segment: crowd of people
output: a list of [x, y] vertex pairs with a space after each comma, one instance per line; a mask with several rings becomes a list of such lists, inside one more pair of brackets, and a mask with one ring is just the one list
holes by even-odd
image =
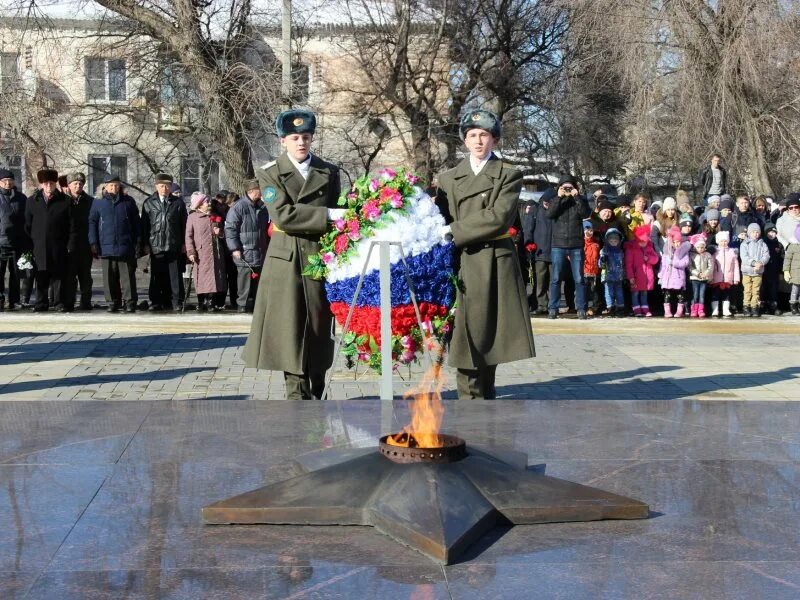
[[[700, 175], [704, 203], [695, 207], [683, 189], [661, 202], [651, 202], [645, 193], [615, 197], [600, 188], [589, 197], [579, 194], [576, 178], [565, 176], [536, 202], [521, 204], [521, 230], [516, 240], [528, 282], [530, 312], [559, 318], [563, 292], [568, 310], [582, 319], [597, 316], [721, 317], [800, 314], [800, 194], [791, 194], [780, 204], [767, 196], [726, 195], [727, 174], [716, 155]], [[270, 220], [258, 180], [248, 181], [243, 198], [223, 189], [213, 197], [197, 192], [186, 201], [170, 174], [157, 174], [154, 193], [139, 208], [118, 177], [108, 176], [96, 198], [84, 191], [85, 177], [81, 172], [60, 176], [51, 168], [38, 171], [39, 189], [29, 198], [19, 191], [11, 171], [0, 168], [0, 310], [92, 310], [92, 265], [95, 258], [101, 261], [104, 293], [108, 312], [181, 311], [191, 290], [197, 295], [196, 310], [252, 312], [270, 237]], [[149, 272], [148, 299], [140, 302], [135, 275], [140, 266]]]
[[[269, 237], [269, 219], [258, 180], [248, 181], [243, 198], [223, 189], [213, 197], [196, 191], [186, 202], [170, 174], [157, 174], [154, 191], [139, 208], [118, 177], [107, 176], [95, 198], [85, 192], [86, 175], [78, 172], [60, 176], [54, 169], [42, 169], [37, 173], [38, 189], [28, 199], [17, 187], [13, 172], [0, 168], [0, 310], [60, 311], [92, 310], [92, 261], [101, 261], [104, 293], [108, 312], [165, 311], [184, 311], [184, 302], [194, 287], [197, 312], [218, 311], [228, 308], [240, 312], [252, 312]], [[135, 274], [142, 258], [149, 273], [148, 299], [140, 302]]]
[[530, 311], [558, 319], [563, 285], [568, 311], [574, 311], [581, 320], [594, 316], [692, 318], [745, 316], [758, 317], [767, 312], [776, 316], [790, 310], [792, 315], [800, 315], [800, 194], [792, 193], [780, 204], [767, 197], [732, 196], [724, 193], [728, 178], [717, 156], [701, 176], [703, 190], [707, 193], [702, 206], [693, 206], [687, 193], [682, 190], [660, 202], [650, 203], [647, 194], [615, 198], [613, 203], [603, 189], [597, 189], [590, 199], [579, 194], [576, 179], [563, 176], [556, 189], [547, 190], [537, 203], [523, 204], [518, 248], [523, 265], [527, 265]]

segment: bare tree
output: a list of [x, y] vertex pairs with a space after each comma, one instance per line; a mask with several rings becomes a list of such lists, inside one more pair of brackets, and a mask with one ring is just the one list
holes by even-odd
[[429, 179], [443, 166], [453, 164], [459, 147], [458, 119], [466, 106], [487, 106], [509, 121], [524, 119], [527, 107], [546, 104], [553, 76], [559, 70], [558, 45], [567, 28], [563, 12], [553, 9], [546, 1], [526, 0], [440, 0], [429, 2], [418, 0], [397, 0], [385, 4], [363, 0], [343, 0], [344, 9], [350, 20], [353, 34], [342, 42], [342, 47], [356, 66], [357, 73], [337, 82], [335, 91], [344, 92], [371, 118], [380, 118], [391, 124], [394, 134], [407, 138], [407, 154], [416, 169]]
[[597, 77], [610, 70], [619, 76], [619, 90], [625, 93], [624, 132], [624, 157], [638, 169], [670, 166], [688, 175], [715, 152], [724, 154], [738, 187], [756, 193], [774, 194], [782, 177], [773, 166], [782, 155], [800, 156], [800, 74], [796, 67], [800, 54], [793, 40], [798, 22], [798, 5], [767, 0], [662, 0], [655, 2], [640, 0], [566, 0], [577, 40], [591, 37], [595, 45], [586, 45], [581, 58], [589, 64]]

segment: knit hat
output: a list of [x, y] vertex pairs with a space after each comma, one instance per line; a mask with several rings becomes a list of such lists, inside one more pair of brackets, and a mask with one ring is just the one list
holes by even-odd
[[682, 241], [682, 235], [679, 227], [673, 225], [668, 231], [668, 236], [671, 241], [678, 241], [678, 242]]
[[620, 240], [622, 240], [622, 235], [619, 229], [612, 227], [607, 230], [604, 237], [607, 241], [608, 240], [610, 236], [615, 236], [619, 237]]
[[733, 202], [733, 196], [729, 194], [724, 194], [720, 196], [720, 200], [723, 201], [728, 201]]
[[718, 231], [715, 236], [715, 240], [717, 244], [721, 243], [722, 241], [729, 242], [730, 240], [730, 233], [727, 231]]
[[77, 182], [86, 183], [86, 178], [84, 174], [79, 172], [75, 172], [67, 175], [67, 183], [69, 184], [73, 182]]
[[786, 202], [786, 207], [788, 208], [792, 206], [800, 206], [800, 194], [796, 193], [792, 193], [788, 195]]
[[647, 225], [641, 225], [634, 228], [634, 238], [638, 241], [649, 241], [650, 239], [651, 226]]
[[706, 217], [706, 221], [720, 221], [720, 210], [711, 208], [705, 212]]
[[717, 204], [721, 201], [721, 197], [718, 195], [711, 195], [713, 196], [709, 196], [707, 200], [707, 204], [710, 205], [713, 203], [717, 203]]
[[593, 229], [593, 225], [591, 221], [587, 219], [588, 220], [583, 220], [583, 229], [585, 230], [589, 229]]
[[679, 219], [679, 226], [682, 227], [685, 225], [690, 225], [690, 226], [694, 224], [694, 221], [693, 216], [687, 213], [682, 213]]
[[697, 248], [699, 246], [705, 247], [707, 244], [705, 235], [701, 234], [696, 234], [691, 236], [689, 240], [693, 247]]
[[576, 187], [576, 180], [572, 175], [568, 174], [564, 174], [559, 178], [558, 188], [565, 184], [570, 184], [574, 187]]
[[777, 227], [772, 223], [770, 223], [765, 226], [765, 234], [769, 232], [770, 231], [777, 231]]
[[613, 205], [603, 196], [598, 200], [596, 204], [596, 208], [598, 213], [602, 210], [608, 209], [613, 211]]
[[731, 197], [727, 197], [722, 199], [719, 206], [719, 209], [722, 210], [726, 209], [731, 210], [733, 209], [733, 200]]
[[8, 178], [13, 180], [14, 176], [13, 172], [9, 170], [4, 168], [0, 168], [0, 180]]
[[192, 210], [196, 210], [204, 203], [209, 201], [209, 197], [205, 194], [199, 191], [195, 191], [191, 196], [190, 201], [190, 206]]
[[37, 180], [39, 184], [47, 182], [58, 183], [58, 171], [51, 169], [42, 169], [37, 172]]
[[761, 228], [759, 224], [754, 222], [755, 223], [750, 223], [747, 228], [747, 233], [749, 236], [751, 232], [756, 232], [761, 233]]
[[668, 197], [666, 198], [665, 198], [661, 208], [664, 211], [672, 209], [677, 209], [677, 205], [676, 200], [672, 197]]

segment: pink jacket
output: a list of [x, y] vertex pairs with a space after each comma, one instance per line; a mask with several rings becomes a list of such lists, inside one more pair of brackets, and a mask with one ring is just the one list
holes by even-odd
[[724, 249], [719, 246], [714, 254], [715, 265], [713, 277], [711, 284], [726, 283], [733, 285], [740, 283], [740, 271], [738, 259], [736, 251], [730, 248]]
[[651, 242], [648, 242], [644, 248], [640, 247], [636, 240], [631, 240], [624, 243], [624, 257], [626, 276], [628, 280], [633, 280], [631, 287], [632, 291], [648, 291], [653, 289], [655, 284], [655, 278], [654, 267], [658, 262], [659, 258]]

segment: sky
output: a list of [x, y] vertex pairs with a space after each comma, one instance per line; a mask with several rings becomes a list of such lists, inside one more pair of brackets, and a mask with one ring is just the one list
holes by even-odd
[[[47, 16], [54, 18], [65, 18], [74, 19], [103, 17], [107, 10], [91, 0], [35, 0], [35, 14]], [[301, 16], [303, 21], [308, 20], [315, 23], [348, 23], [349, 19], [341, 7], [337, 7], [337, 2], [329, 0], [293, 0], [293, 10]], [[32, 0], [0, 0], [0, 7], [4, 16], [25, 16], [29, 14], [29, 7]], [[282, 0], [253, 0], [254, 12], [261, 13], [265, 15], [279, 15], [282, 5]], [[222, 5], [227, 5], [230, 0], [218, 0]]]

